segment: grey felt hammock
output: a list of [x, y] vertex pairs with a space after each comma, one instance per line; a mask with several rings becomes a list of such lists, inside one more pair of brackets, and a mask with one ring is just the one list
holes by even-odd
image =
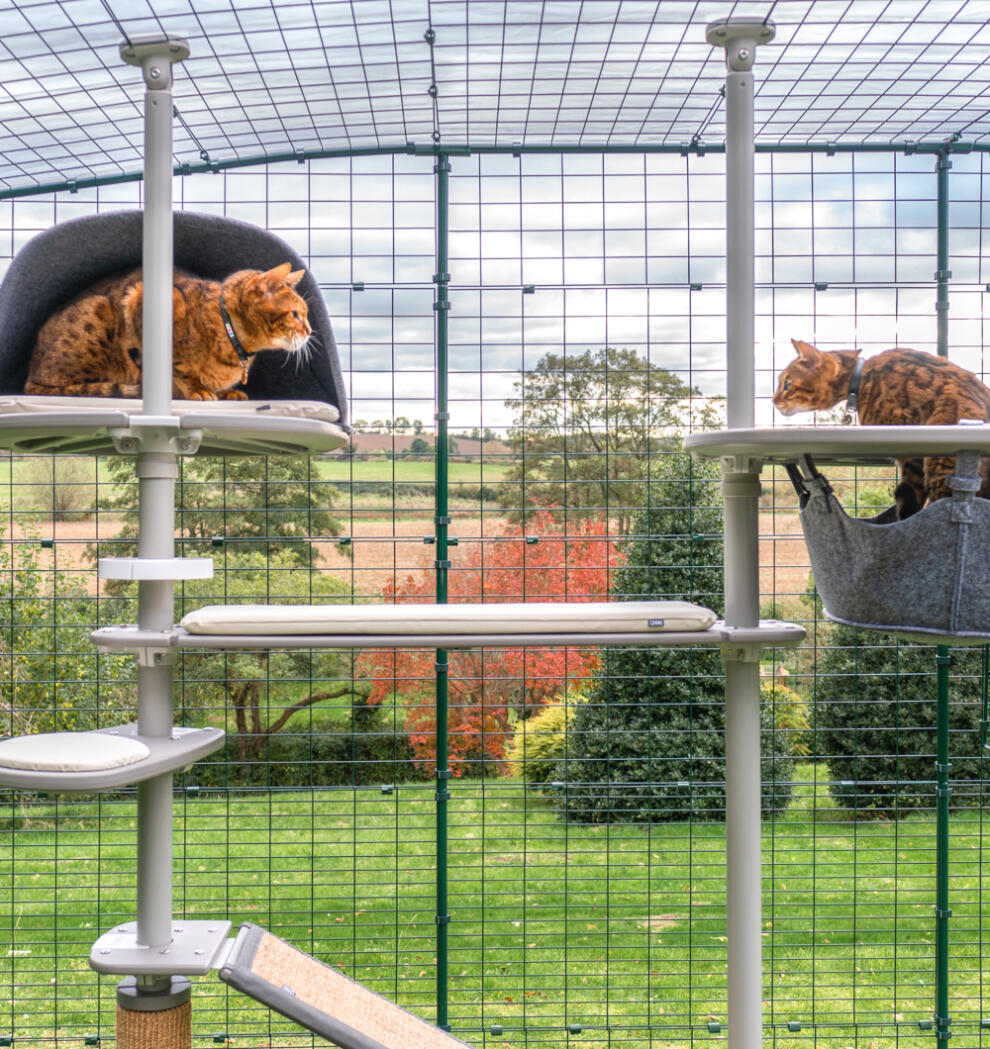
[[[16, 255], [0, 286], [0, 394], [22, 394], [36, 334], [47, 317], [98, 279], [142, 265], [142, 212], [118, 211], [89, 216], [56, 225], [31, 239]], [[251, 400], [299, 400], [328, 402], [338, 410], [339, 424], [347, 430], [345, 389], [328, 312], [315, 277], [308, 270], [296, 290], [307, 300], [315, 350], [303, 363], [278, 350], [260, 352], [252, 364], [246, 389]], [[224, 217], [192, 212], [176, 212], [173, 217], [175, 266], [201, 277], [218, 281], [240, 269], [270, 269], [288, 260], [296, 270], [307, 266], [288, 244], [264, 229]]]
[[962, 452], [957, 455], [956, 472], [948, 481], [953, 497], [939, 500], [903, 521], [895, 521], [890, 510], [874, 519], [848, 517], [827, 482], [807, 456], [787, 468], [800, 499], [800, 515], [816, 586], [829, 618], [845, 624], [903, 634], [932, 643], [984, 643], [990, 639], [990, 500], [977, 498], [979, 452]]

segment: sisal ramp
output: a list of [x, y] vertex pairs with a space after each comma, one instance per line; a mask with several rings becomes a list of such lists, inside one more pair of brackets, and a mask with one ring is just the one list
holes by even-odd
[[221, 980], [344, 1049], [467, 1049], [466, 1044], [261, 928], [246, 922], [240, 929], [229, 954], [219, 973]]

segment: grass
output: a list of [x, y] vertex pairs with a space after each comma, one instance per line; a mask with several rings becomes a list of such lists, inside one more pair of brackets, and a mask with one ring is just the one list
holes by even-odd
[[[720, 1040], [708, 1025], [725, 1022], [724, 826], [717, 824], [575, 826], [558, 821], [545, 800], [510, 780], [453, 782], [449, 824], [450, 1014], [455, 1032], [469, 1041], [502, 1046], [563, 1044], [569, 1024], [581, 1024], [583, 1041], [611, 1039], [625, 1048]], [[180, 797], [176, 807], [176, 913], [257, 922], [430, 1018], [435, 1003], [434, 787], [416, 784], [397, 788]], [[933, 1015], [934, 817], [923, 813], [896, 822], [850, 820], [806, 765], [787, 814], [764, 827], [765, 1019], [775, 1025], [777, 1044], [809, 1044], [845, 1047], [861, 1037], [878, 1047], [932, 1042], [917, 1026]], [[134, 916], [134, 802], [51, 802], [18, 809], [10, 847], [1, 854], [0, 910], [11, 951], [0, 959], [0, 998], [13, 1002], [0, 1034], [14, 1036], [19, 1047], [37, 1044], [57, 1029], [60, 1044], [75, 1045], [112, 1027], [113, 978], [96, 978], [84, 961], [97, 931]], [[974, 1031], [980, 1016], [981, 856], [990, 843], [978, 812], [967, 811], [952, 820], [952, 1002], [953, 1032]], [[303, 1045], [290, 1026], [207, 978], [196, 981], [194, 1024], [205, 1045], [220, 1031], [240, 1046]], [[804, 1034], [787, 1033], [787, 1023], [800, 1022]]]

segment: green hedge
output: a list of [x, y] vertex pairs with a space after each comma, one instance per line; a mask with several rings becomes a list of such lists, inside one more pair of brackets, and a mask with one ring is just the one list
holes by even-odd
[[259, 759], [244, 762], [240, 758], [239, 736], [228, 735], [224, 748], [196, 764], [187, 775], [185, 784], [206, 787], [300, 787], [338, 785], [389, 784], [428, 777], [415, 765], [406, 733], [393, 726], [393, 710], [369, 708], [355, 701], [352, 722], [322, 726], [311, 732], [282, 731], [267, 738]]
[[[853, 809], [881, 809], [891, 814], [935, 805], [936, 706], [936, 646], [907, 643], [890, 635], [836, 625], [829, 633], [829, 643], [820, 654], [814, 710], [816, 748], [830, 769], [833, 796], [841, 805]], [[950, 649], [950, 755], [954, 805], [980, 804], [981, 795], [980, 723], [982, 712], [982, 648]]]
[[[614, 648], [606, 650], [601, 671], [585, 703], [578, 706], [568, 730], [567, 756], [556, 767], [553, 799], [560, 814], [568, 819], [586, 822], [722, 819], [724, 815], [724, 673], [719, 651], [710, 649], [679, 650]], [[633, 524], [634, 538], [625, 547], [626, 565], [614, 573], [613, 597], [629, 599], [687, 599], [720, 611], [722, 602], [722, 553], [720, 492], [717, 466], [693, 464], [684, 452], [662, 457], [649, 484], [647, 508]], [[775, 732], [771, 705], [762, 704], [763, 812], [781, 811], [790, 799], [793, 765], [786, 734]]]

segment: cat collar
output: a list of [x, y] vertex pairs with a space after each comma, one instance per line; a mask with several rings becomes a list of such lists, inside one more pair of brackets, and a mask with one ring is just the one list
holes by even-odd
[[858, 356], [851, 376], [846, 401], [846, 410], [842, 420], [843, 426], [852, 423], [858, 409], [858, 394], [865, 361]]
[[221, 293], [219, 301], [219, 307], [223, 324], [228, 338], [240, 361], [242, 370], [241, 383], [246, 383], [247, 379], [249, 356], [243, 347], [235, 331], [230, 317], [225, 307]]

